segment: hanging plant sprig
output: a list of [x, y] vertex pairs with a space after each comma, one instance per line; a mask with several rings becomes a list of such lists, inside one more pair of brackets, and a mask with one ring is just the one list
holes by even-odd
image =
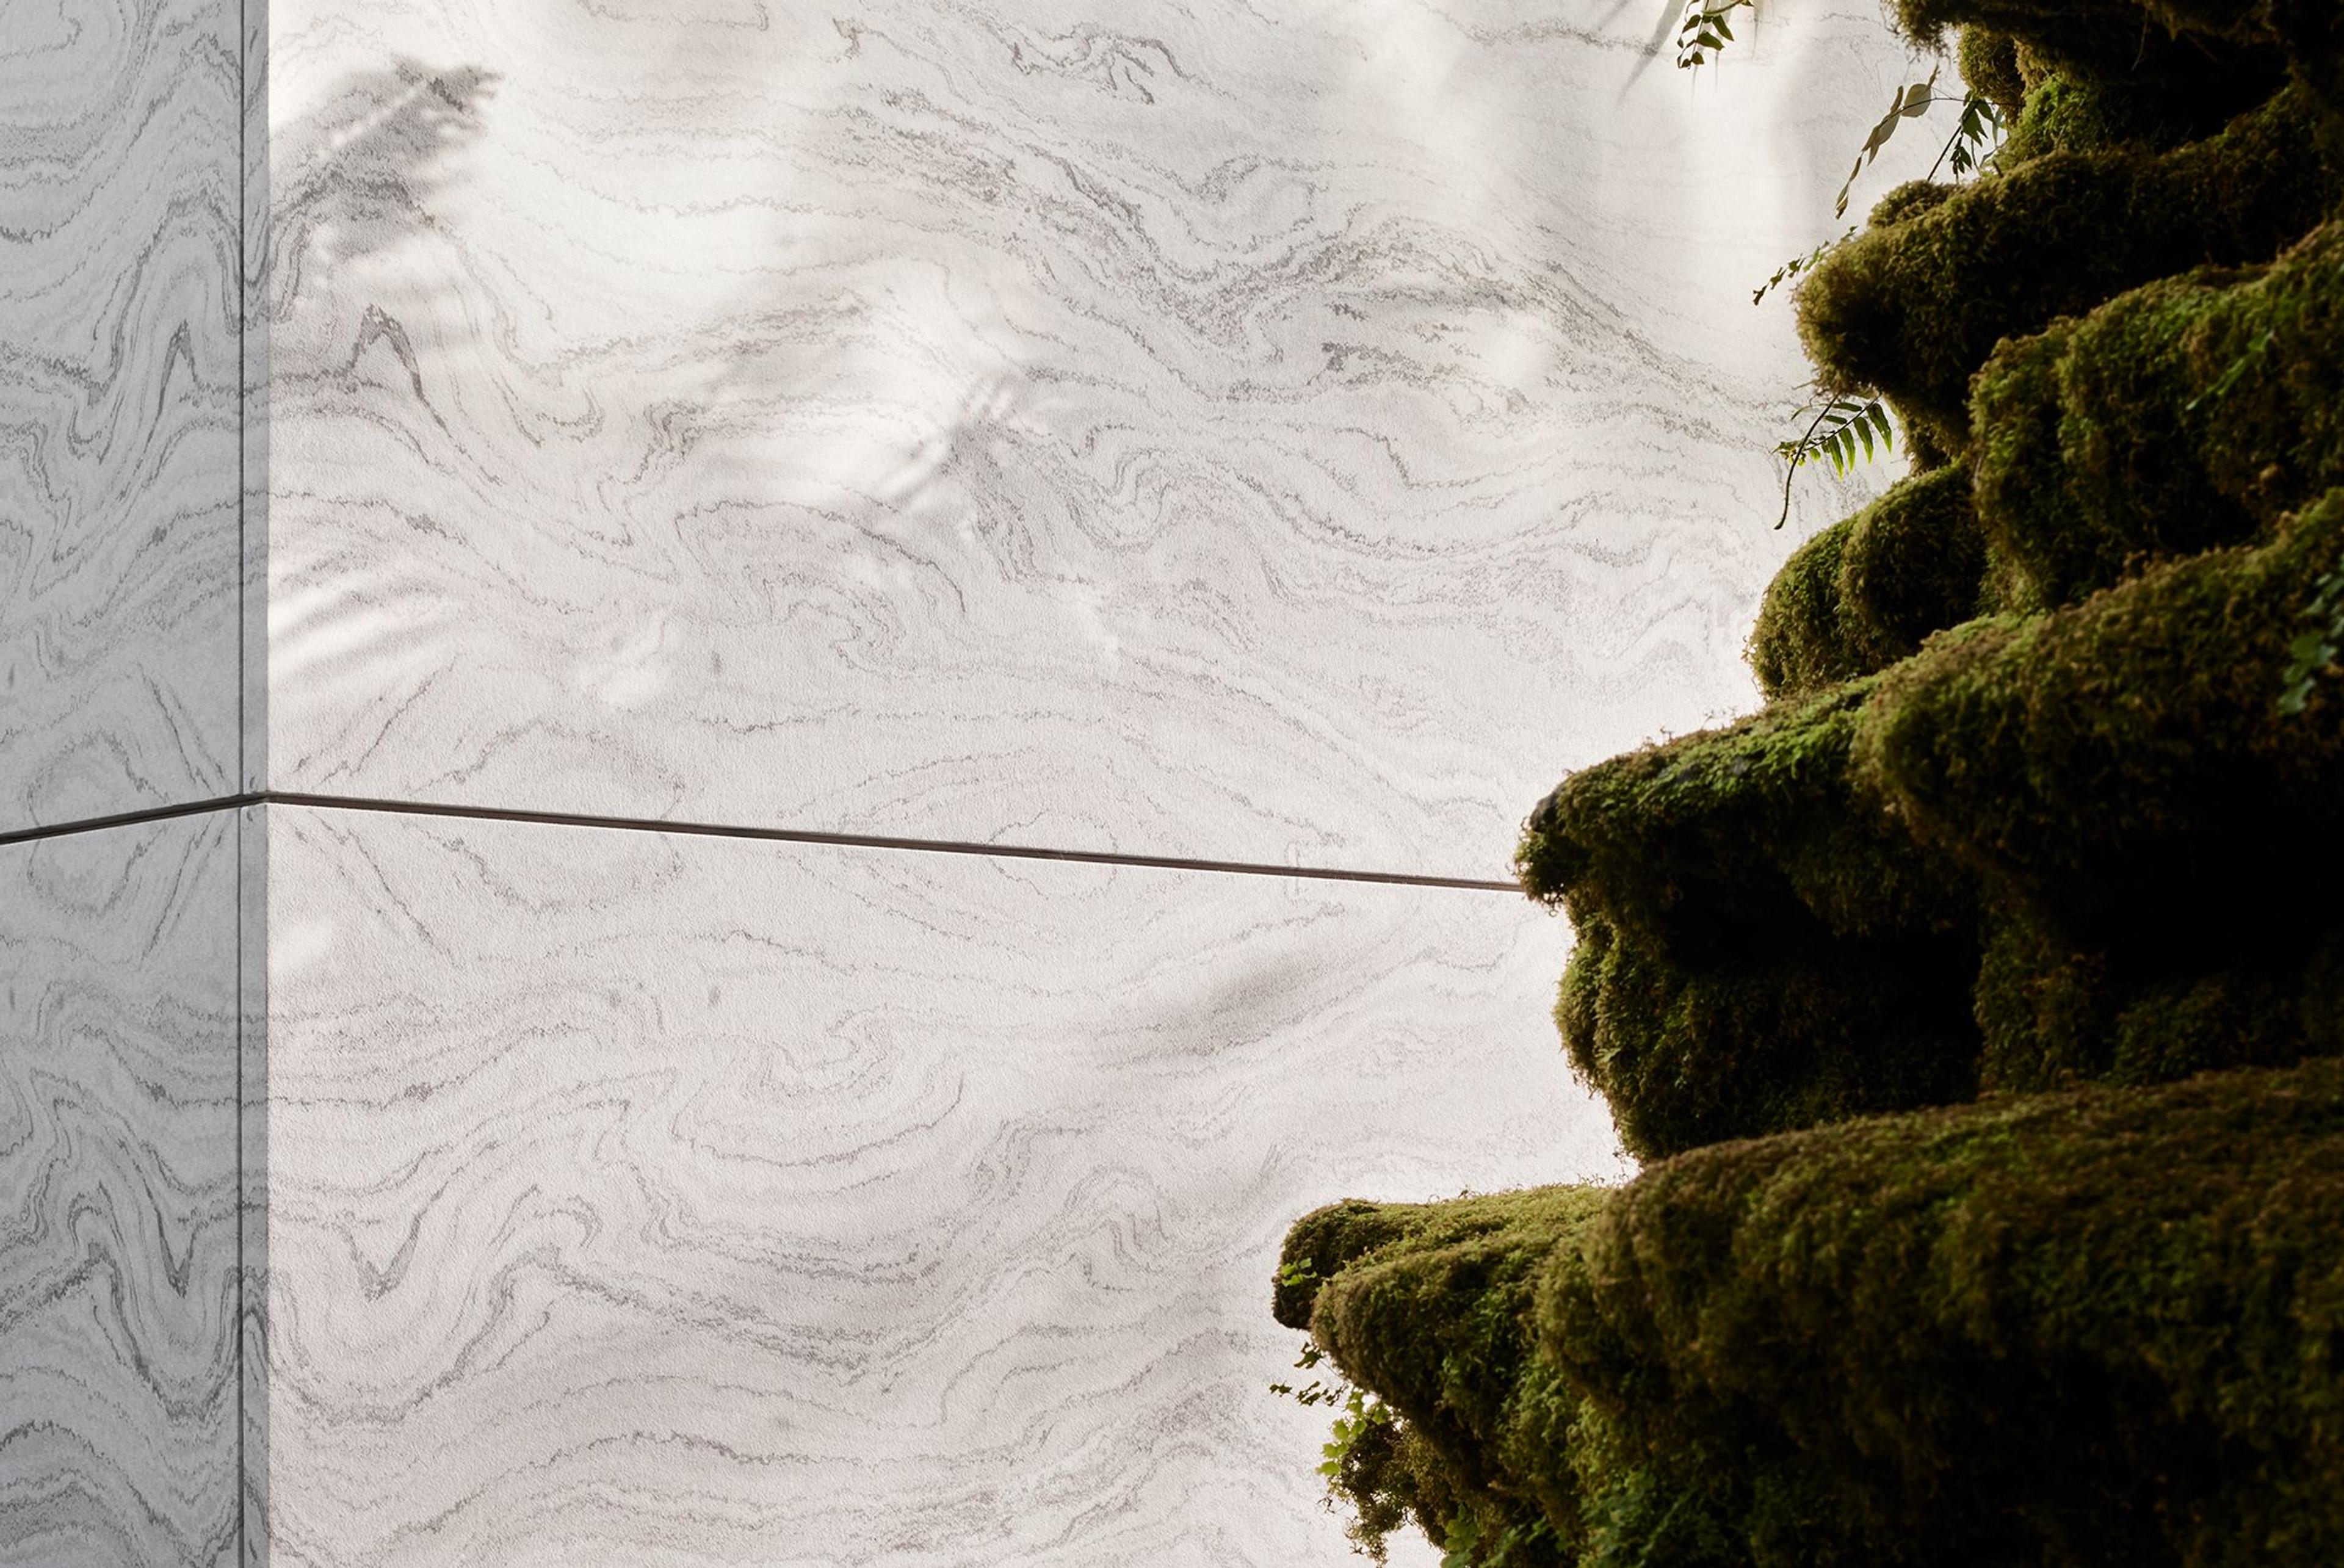
[[1854, 182], [1892, 138], [1902, 121], [1924, 116], [1938, 100], [1933, 92], [1941, 66], [1923, 83], [1909, 84], [1896, 92], [1886, 113], [1872, 129], [1859, 151], [1850, 173], [1836, 195], [1834, 217], [1844, 217]]
[[1831, 461], [1835, 472], [1844, 476], [1856, 462], [1859, 446], [1865, 461], [1893, 448], [1893, 426], [1880, 400], [1840, 396], [1824, 399], [1802, 436], [1779, 443], [1774, 451], [1786, 460], [1783, 510], [1775, 529], [1783, 528], [1789, 516], [1793, 480], [1799, 467], [1819, 458]]
[[1677, 31], [1677, 65], [1680, 69], [1693, 69], [1713, 58], [1733, 36], [1728, 18], [1733, 11], [1748, 6], [1754, 10], [1754, 0], [1686, 0]]
[[1962, 109], [1955, 129], [1926, 177], [1934, 180], [1939, 167], [1949, 164], [1956, 178], [1980, 169], [1998, 148], [2006, 131], [2000, 110], [1984, 95], [1973, 90], [1962, 101]]
[[1770, 291], [1814, 268], [1825, 255], [1852, 238], [1857, 230], [1852, 225], [1836, 238], [1824, 241], [1804, 256], [1792, 258], [1782, 265], [1767, 280], [1753, 291], [1753, 306], [1760, 304]]

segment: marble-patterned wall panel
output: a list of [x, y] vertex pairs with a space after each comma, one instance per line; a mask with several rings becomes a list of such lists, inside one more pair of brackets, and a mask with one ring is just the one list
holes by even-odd
[[15, 0], [0, 6], [0, 833], [232, 794], [238, 769], [240, 608], [238, 527], [240, 56], [237, 0]]
[[1144, 0], [1106, 12], [1068, 0], [877, 0], [845, 12], [732, 0], [556, 7], [536, 0], [278, 0], [270, 18], [271, 752], [274, 784], [292, 791], [1480, 876], [1502, 875], [1516, 824], [1559, 769], [1751, 702], [1738, 653], [1759, 586], [1783, 549], [1773, 446], [1801, 379], [1786, 309], [1751, 309], [1752, 283], [1830, 231], [1830, 190], [1901, 62], [1870, 5], [1796, 8], [1701, 90], [1665, 62], [1636, 75], [1648, 7], [1579, 16], [1518, 0], [1257, 6], [1245, 0]]
[[182, 1568], [237, 1562], [237, 825], [229, 815], [207, 815], [0, 846], [0, 1563], [14, 1568]]
[[1286, 1224], [1339, 1195], [1417, 1197], [1621, 1171], [1608, 1115], [1570, 1083], [1546, 1018], [1565, 928], [1518, 899], [1482, 893], [690, 837], [270, 805], [266, 1489], [275, 1563], [693, 1564], [1212, 1568], [1344, 1561], [1349, 1551], [1313, 1474], [1327, 1417], [1268, 1393], [1299, 1346], [1268, 1318], [1268, 1281]]

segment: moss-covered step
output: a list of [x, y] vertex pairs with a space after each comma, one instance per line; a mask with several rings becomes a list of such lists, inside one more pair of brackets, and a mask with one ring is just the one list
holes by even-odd
[[[2018, 49], [2016, 62], [2028, 65], [2026, 86], [2050, 74], [2123, 83], [2145, 93], [2219, 99], [2228, 94], [2275, 87], [2285, 68], [2284, 42], [2268, 18], [2275, 8], [2331, 5], [2334, 0], [2151, 0], [2145, 6], [2130, 0], [1896, 0], [1892, 8], [1896, 28], [1909, 42], [1936, 51], [1955, 30], [2006, 39]], [[1960, 56], [1969, 84], [2010, 98], [2010, 81], [1992, 69], [1973, 75], [1973, 60], [1992, 60], [1983, 38], [1975, 56], [1965, 50]]]
[[[1648, 1563], [1683, 1568], [2229, 1567], [2323, 1568], [2344, 1559], [2344, 1060], [2278, 1070], [2234, 1070], [2159, 1087], [2009, 1098], [1707, 1148], [1656, 1166], [1616, 1191], [1562, 1189], [1424, 1206], [1334, 1205], [1298, 1223], [1287, 1242], [1278, 1310], [1384, 1406], [1374, 1464], [1354, 1474], [1391, 1525], [1411, 1513], [1476, 1568]], [[1487, 1508], [1488, 1529], [1460, 1528], [1473, 1509]]]
[[2146, 944], [2096, 945], [2066, 936], [2051, 924], [2019, 911], [2001, 911], [1990, 921], [1975, 991], [1975, 1016], [1981, 1034], [1977, 1085], [1983, 1092], [2032, 1092], [2089, 1079], [2132, 1085], [2170, 1081], [2214, 1068], [2290, 1064], [2307, 1057], [2344, 1054], [2344, 908], [2312, 905], [2271, 912], [2213, 936], [2179, 919], [2173, 940]]
[[2067, 602], [2117, 581], [2145, 561], [2249, 539], [2281, 512], [2344, 482], [2344, 221], [2329, 222], [2270, 266], [2244, 272], [2202, 271], [2151, 283], [2036, 335], [2004, 343], [1976, 378], [1973, 391], [1976, 514], [1989, 548], [1997, 598], [2014, 607], [2038, 608]]
[[1865, 677], [1770, 707], [1733, 725], [1642, 748], [1572, 774], [1531, 811], [1514, 863], [1524, 891], [1550, 906], [1561, 904], [1581, 926], [1592, 915], [1674, 956], [1693, 961], [1806, 941], [1813, 936], [1890, 936], [1965, 929], [1971, 916], [1964, 883], [1935, 853], [1917, 847], [1901, 824], [1857, 797], [1850, 766], [1856, 718], [1879, 677]]
[[1412, 1522], [1435, 1542], [1478, 1541], [1477, 1562], [1504, 1556], [1509, 1568], [1576, 1564], [1586, 1533], [1579, 1514], [1572, 1452], [1577, 1403], [1537, 1361], [1531, 1290], [1550, 1249], [1584, 1224], [1608, 1195], [1601, 1188], [1552, 1188], [1430, 1205], [1332, 1204], [1298, 1222], [1287, 1239], [1275, 1306], [1278, 1320], [1295, 1329], [1317, 1328], [1316, 1342], [1356, 1384], [1373, 1391], [1381, 1406], [1353, 1413], [1332, 1482], [1355, 1512], [1354, 1538], [1372, 1551], [1389, 1532]]
[[1862, 511], [1817, 534], [1790, 556], [1767, 590], [1749, 645], [1750, 663], [1768, 698], [1802, 695], [1879, 669], [1913, 654], [1929, 633], [1980, 614], [1985, 553], [1973, 509], [1969, 467], [1957, 463], [1902, 481]]
[[1749, 1562], [1769, 1564], [2324, 1564], [2344, 1560], [2344, 1063], [2329, 1060], [2282, 1071], [2240, 1070], [2157, 1087], [1995, 1100], [1701, 1151], [1647, 1171], [1581, 1229], [1541, 1286], [1541, 1346], [1575, 1390], [1625, 1435], [1625, 1456], [1747, 1521]]
[[1972, 1006], [1977, 952], [1965, 937], [1884, 940], [1831, 939], [1723, 955], [1698, 965], [1674, 960], [1592, 915], [1581, 922], [1554, 1014], [1568, 1058], [1579, 1078], [1606, 1098], [1624, 1148], [1641, 1158], [1658, 1158], [1721, 1140], [1762, 1136], [1872, 1113], [1964, 1100], [1976, 1094], [1982, 1043]]
[[1918, 841], [1977, 873], [1993, 901], [2033, 910], [2086, 945], [2124, 946], [2163, 961], [2222, 960], [2219, 951], [2333, 911], [2344, 855], [2344, 687], [2332, 673], [2315, 678], [2300, 713], [2282, 704], [2299, 638], [2323, 629], [2313, 611], [2322, 578], [2344, 566], [2344, 488], [2288, 521], [2268, 544], [2217, 551], [2168, 562], [2082, 603], [2045, 615], [1985, 619], [1936, 637], [1921, 654], [1871, 679], [1864, 705], [1853, 716], [1849, 794], [1871, 800]]
[[1970, 379], [2004, 338], [2038, 332], [2058, 316], [2081, 313], [2127, 288], [2204, 265], [2266, 261], [2316, 227], [2344, 193], [2344, 157], [2334, 154], [2335, 136], [2299, 88], [2288, 88], [2238, 116], [2217, 135], [2163, 153], [2136, 147], [2052, 152], [1927, 199], [1905, 187], [1888, 194], [1866, 231], [1828, 254], [1796, 292], [1801, 336], [1824, 382], [1844, 389], [1875, 388], [1944, 450], [1957, 453], [1967, 440]]

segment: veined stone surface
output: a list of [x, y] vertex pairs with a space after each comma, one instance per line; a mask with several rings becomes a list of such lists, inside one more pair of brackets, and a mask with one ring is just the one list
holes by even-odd
[[1519, 819], [1562, 768], [1751, 704], [1738, 646], [1778, 555], [1776, 440], [1802, 379], [1784, 301], [1753, 312], [1746, 291], [1833, 229], [1829, 191], [1901, 69], [1870, 5], [1796, 10], [1696, 83], [1662, 61], [1635, 75], [1649, 14], [1511, 0], [1340, 5], [1147, 0], [1120, 6], [884, 0], [846, 12], [729, 0], [556, 7], [536, 0], [278, 0], [269, 39], [270, 782], [288, 791], [1485, 877], [1503, 875]]
[[8, 0], [0, 5], [0, 833], [220, 796], [236, 789], [240, 733], [238, 477], [239, 45], [237, 0]]
[[234, 1332], [237, 1297], [237, 823], [210, 815], [0, 847], [0, 1563], [14, 1568], [224, 1568], [237, 1562], [237, 1388]]
[[1328, 1418], [1268, 1394], [1299, 1347], [1265, 1306], [1282, 1229], [1301, 1210], [1344, 1193], [1413, 1198], [1619, 1170], [1608, 1116], [1567, 1081], [1543, 1014], [1566, 931], [1523, 903], [1468, 893], [269, 807], [267, 1507], [276, 1564], [1238, 1565], [1345, 1560], [1339, 1521], [1318, 1507], [1315, 1464]]

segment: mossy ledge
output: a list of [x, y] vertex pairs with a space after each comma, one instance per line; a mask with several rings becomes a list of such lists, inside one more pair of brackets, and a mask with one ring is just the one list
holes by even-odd
[[2326, 1567], [2344, 1559], [2344, 1061], [2215, 1074], [2146, 1090], [2097, 1089], [1995, 1100], [1706, 1148], [1656, 1166], [1622, 1189], [1553, 1189], [1430, 1207], [1339, 1205], [1296, 1226], [1285, 1259], [1317, 1280], [1281, 1310], [1393, 1414], [1378, 1459], [1353, 1474], [1389, 1528], [1412, 1518], [1438, 1540], [1510, 1541], [1509, 1568], [1564, 1564], [2107, 1568]]
[[2118, 581], [2144, 561], [2244, 541], [2344, 478], [2344, 221], [2330, 221], [2268, 267], [2245, 271], [2201, 270], [2143, 286], [2036, 336], [2005, 342], [1975, 379], [1975, 510], [1999, 582], [1996, 598], [2013, 608], [2041, 608], [2067, 602]]
[[1874, 388], [1950, 452], [1962, 450], [1969, 430], [1968, 379], [2002, 339], [2039, 331], [2057, 317], [2083, 312], [2126, 289], [2202, 265], [2266, 262], [2316, 227], [2344, 191], [2344, 158], [2333, 151], [2334, 134], [2299, 92], [2289, 88], [2243, 114], [2216, 136], [2162, 153], [2130, 147], [2053, 152], [1959, 188], [1944, 199], [1893, 222], [1877, 223], [1826, 257], [1796, 290], [1801, 336], [1824, 382], [1846, 389]]
[[1902, 481], [1861, 511], [1816, 535], [1792, 555], [1768, 588], [1750, 643], [1749, 660], [1768, 698], [1804, 695], [1911, 656], [1929, 633], [1970, 619], [1984, 610], [1985, 551], [1972, 503], [1972, 479], [1966, 463], [1956, 463]]

